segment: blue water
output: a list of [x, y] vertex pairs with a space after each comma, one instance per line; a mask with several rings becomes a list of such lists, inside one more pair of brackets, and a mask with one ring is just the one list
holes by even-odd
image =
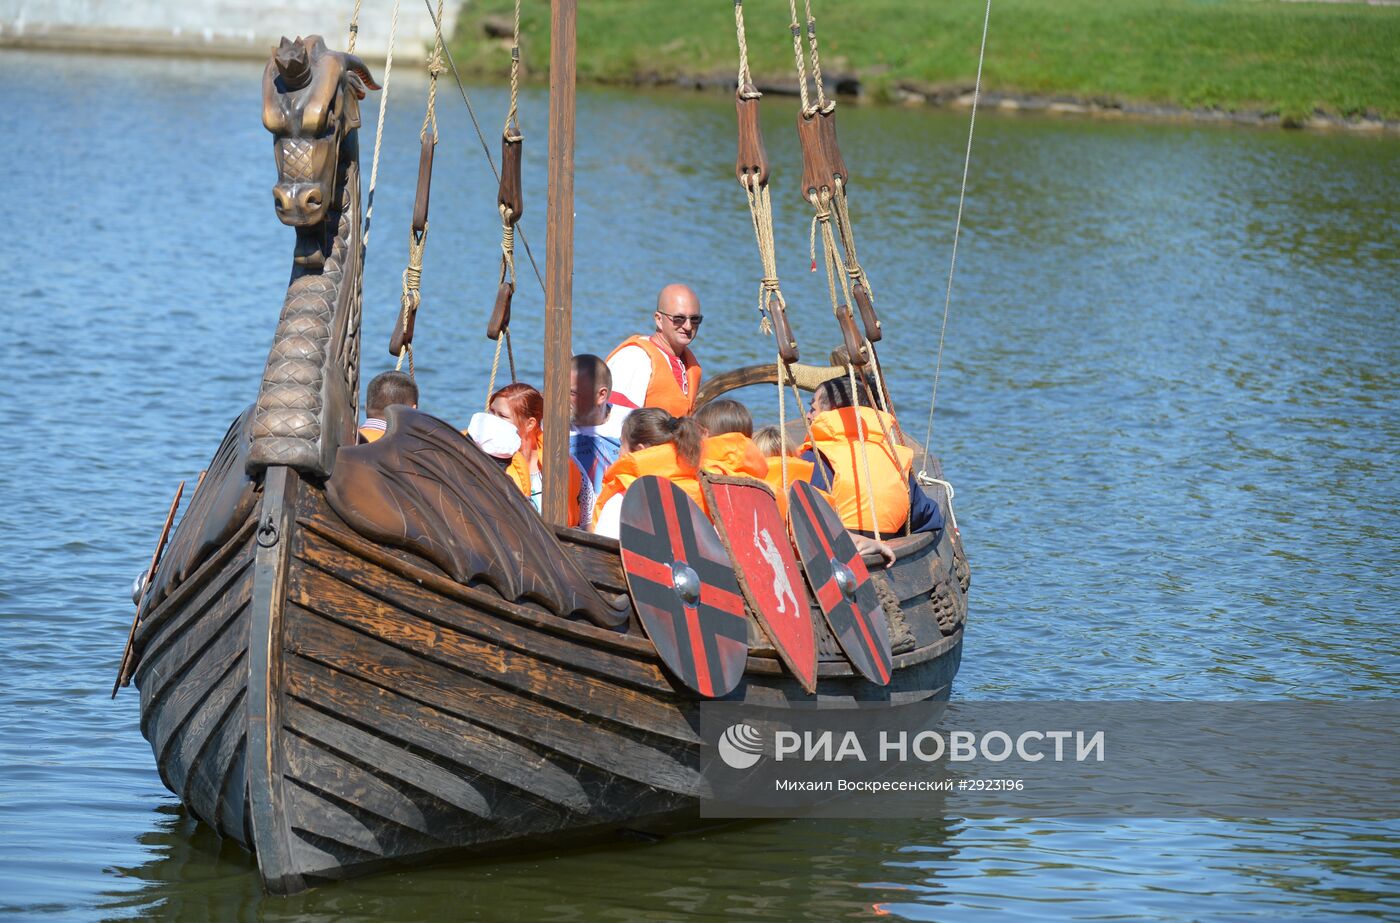
[[[24, 917], [168, 916], [289, 919], [922, 919], [1299, 919], [1400, 916], [1400, 822], [1382, 821], [1013, 820], [804, 821], [740, 827], [667, 843], [394, 874], [286, 899], [263, 898], [249, 859], [185, 817], [158, 779], [131, 691], [107, 700], [131, 613], [126, 586], [145, 564], [175, 484], [203, 468], [229, 421], [254, 395], [281, 301], [293, 241], [271, 212], [272, 148], [259, 120], [259, 65], [40, 56], [0, 54], [0, 161], [6, 166], [0, 244], [0, 424], [12, 435], [0, 475], [0, 906]], [[1345, 699], [1395, 696], [1400, 669], [1400, 481], [1400, 168], [1395, 138], [988, 116], [979, 125], [932, 439], [950, 478], [974, 577], [964, 660], [955, 693], [962, 699]], [[733, 170], [733, 105], [722, 96], [587, 90], [579, 99], [575, 348], [603, 352], [645, 322], [659, 286], [680, 279], [697, 288], [708, 320], [695, 349], [711, 371], [768, 359], [771, 341], [756, 335], [757, 256]], [[906, 427], [924, 434], [966, 128], [965, 114], [842, 106], [840, 123], [860, 244], [890, 336], [880, 347]], [[451, 85], [445, 93], [416, 356], [425, 410], [462, 423], [484, 400], [491, 355], [482, 333], [494, 292], [499, 233], [494, 184]], [[394, 75], [366, 279], [366, 375], [384, 368], [406, 250], [424, 82]], [[817, 359], [838, 339], [820, 277], [807, 272], [807, 207], [797, 198], [788, 99], [768, 100], [780, 271], [805, 357]], [[543, 258], [545, 98], [525, 93], [527, 236]], [[523, 257], [515, 324], [520, 376], [539, 382], [542, 296]], [[492, 135], [505, 108], [501, 89], [478, 88], [472, 98]], [[771, 393], [747, 394], [760, 416], [777, 416]], [[374, 97], [366, 104], [365, 156], [375, 121]]]

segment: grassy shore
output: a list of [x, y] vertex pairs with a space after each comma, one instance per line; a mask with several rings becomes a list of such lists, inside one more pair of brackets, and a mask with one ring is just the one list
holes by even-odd
[[[1011, 95], [1278, 115], [1287, 123], [1300, 123], [1317, 112], [1344, 118], [1400, 119], [1400, 7], [1265, 0], [994, 0], [984, 77], [986, 91]], [[972, 86], [985, 4], [981, 0], [815, 0], [823, 68], [829, 77], [856, 78], [862, 93], [877, 99], [895, 99], [912, 94], [944, 99]], [[737, 58], [732, 5], [724, 0], [590, 0], [579, 5], [579, 79], [610, 84], [733, 79]], [[745, 7], [751, 65], [756, 77], [769, 84], [796, 84], [787, 5], [776, 0], [749, 0]], [[508, 43], [487, 36], [485, 26], [508, 24], [512, 0], [471, 0], [461, 10], [454, 50], [459, 62], [478, 75], [508, 73]], [[522, 29], [525, 60], [533, 76], [542, 78], [547, 69], [548, 2], [525, 0]]]

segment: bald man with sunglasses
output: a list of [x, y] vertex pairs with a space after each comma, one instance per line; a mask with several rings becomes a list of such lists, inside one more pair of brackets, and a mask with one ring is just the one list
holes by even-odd
[[606, 360], [612, 377], [611, 403], [625, 407], [659, 407], [678, 417], [688, 415], [693, 408], [701, 377], [701, 367], [690, 348], [703, 320], [698, 295], [685, 284], [673, 283], [660, 290], [654, 315], [655, 331], [650, 336], [634, 335], [615, 348]]

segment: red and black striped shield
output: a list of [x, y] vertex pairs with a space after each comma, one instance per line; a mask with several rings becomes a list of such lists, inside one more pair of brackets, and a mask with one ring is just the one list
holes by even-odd
[[891, 677], [892, 657], [886, 617], [871, 582], [869, 573], [837, 514], [809, 483], [799, 480], [789, 487], [789, 517], [796, 546], [815, 596], [838, 642], [857, 671], [878, 685], [886, 685]]
[[702, 483], [715, 526], [731, 557], [739, 586], [781, 658], [808, 693], [816, 691], [817, 650], [810, 603], [784, 520], [768, 485], [750, 478], [701, 475]]
[[645, 475], [629, 487], [622, 504], [620, 537], [622, 562], [628, 586], [641, 621], [664, 663], [687, 687], [707, 697], [720, 697], [735, 689], [743, 675], [747, 654], [747, 623], [742, 598], [728, 557], [714, 529], [699, 508], [681, 489], [665, 478]]

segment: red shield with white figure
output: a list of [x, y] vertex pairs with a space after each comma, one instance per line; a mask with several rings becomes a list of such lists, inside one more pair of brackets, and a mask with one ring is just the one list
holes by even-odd
[[753, 479], [702, 475], [702, 483], [715, 526], [728, 551], [742, 592], [784, 663], [808, 693], [815, 692], [817, 663], [815, 634], [811, 606], [785, 524], [769, 486]]
[[743, 602], [727, 554], [715, 530], [697, 505], [678, 487], [664, 478], [645, 476], [637, 479], [626, 491], [621, 511], [620, 550], [625, 577], [640, 620], [663, 662], [685, 686], [707, 697], [720, 697], [732, 691], [742, 679], [747, 657], [747, 623]]

